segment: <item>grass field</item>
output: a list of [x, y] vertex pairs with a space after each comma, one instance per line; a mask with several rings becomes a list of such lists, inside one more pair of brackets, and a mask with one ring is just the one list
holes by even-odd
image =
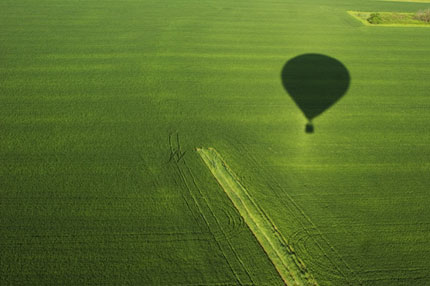
[[[427, 3], [348, 0], [252, 0], [248, 1], [170, 0], [37, 0], [2, 0], [0, 7], [0, 285], [283, 285], [283, 280], [258, 240], [196, 151], [196, 147], [214, 147], [232, 169], [249, 195], [273, 223], [319, 285], [430, 285], [430, 175], [430, 52], [430, 28], [364, 26], [345, 11], [415, 12], [428, 7]], [[305, 117], [284, 90], [280, 76], [284, 64], [290, 59], [307, 52], [331, 56], [347, 66], [351, 79], [348, 93], [332, 107], [314, 120], [315, 134], [304, 133]]]

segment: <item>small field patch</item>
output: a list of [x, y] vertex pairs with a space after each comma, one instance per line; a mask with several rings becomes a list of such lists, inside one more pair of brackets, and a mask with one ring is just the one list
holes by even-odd
[[424, 20], [417, 19], [417, 13], [412, 13], [390, 12], [372, 12], [350, 11], [346, 12], [357, 19], [365, 25], [370, 26], [394, 26], [404, 27], [430, 27], [430, 22], [422, 21]]

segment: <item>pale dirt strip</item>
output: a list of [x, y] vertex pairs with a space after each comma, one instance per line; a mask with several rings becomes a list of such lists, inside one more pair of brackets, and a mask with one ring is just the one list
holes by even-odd
[[296, 255], [293, 249], [289, 246], [284, 238], [269, 218], [256, 203], [239, 181], [234, 172], [230, 169], [216, 150], [212, 148], [198, 148], [197, 151], [203, 160], [234, 205], [272, 262], [286, 285], [295, 285], [299, 286], [304, 285], [318, 285], [301, 260]]

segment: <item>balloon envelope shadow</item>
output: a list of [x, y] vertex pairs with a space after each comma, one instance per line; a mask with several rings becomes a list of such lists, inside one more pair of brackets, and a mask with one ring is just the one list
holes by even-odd
[[281, 75], [282, 82], [284, 87], [298, 107], [301, 109], [308, 121], [305, 130], [308, 133], [313, 133], [314, 129], [312, 124], [312, 120], [336, 103], [348, 90], [350, 82], [350, 76], [346, 67], [339, 61], [331, 57], [319, 54], [303, 54], [290, 60], [284, 65]]

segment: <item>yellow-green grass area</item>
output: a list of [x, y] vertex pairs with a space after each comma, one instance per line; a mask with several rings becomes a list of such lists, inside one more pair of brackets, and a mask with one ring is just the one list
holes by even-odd
[[252, 198], [234, 173], [228, 166], [219, 153], [213, 148], [198, 148], [197, 151], [209, 169], [229, 198], [261, 245], [268, 256], [276, 268], [286, 285], [318, 285], [301, 260], [296, 255], [294, 250], [288, 243], [271, 220]]
[[[365, 25], [370, 26], [382, 26], [415, 27], [430, 27], [430, 23], [414, 19], [414, 13], [390, 12], [372, 12], [350, 11], [346, 12], [357, 19]], [[377, 24], [370, 23], [367, 19], [369, 18], [372, 13], [377, 13], [380, 15], [382, 22]]]

